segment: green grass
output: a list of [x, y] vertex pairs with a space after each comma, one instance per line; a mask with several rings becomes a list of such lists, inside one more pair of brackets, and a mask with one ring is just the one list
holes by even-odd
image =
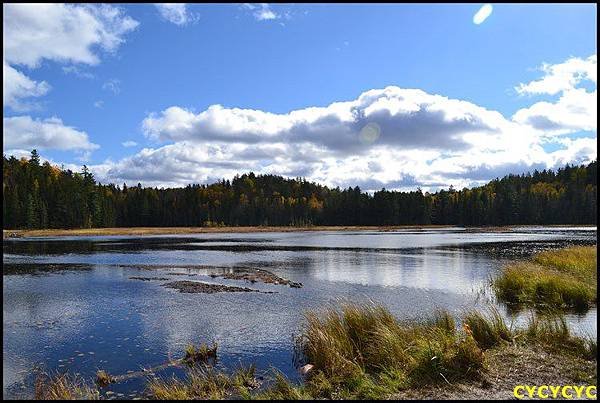
[[493, 286], [498, 298], [502, 301], [513, 304], [529, 306], [552, 308], [572, 308], [582, 311], [587, 309], [596, 302], [597, 282], [597, 259], [595, 247], [572, 247], [554, 251], [547, 251], [536, 254], [530, 261], [515, 263], [506, 267], [498, 278], [494, 279]]

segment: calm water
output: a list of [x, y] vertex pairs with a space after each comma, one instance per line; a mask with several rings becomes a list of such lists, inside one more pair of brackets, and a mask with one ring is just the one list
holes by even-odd
[[[308, 232], [241, 234], [208, 234], [176, 236], [55, 238], [10, 240], [3, 242], [3, 397], [25, 397], [31, 395], [32, 369], [73, 372], [91, 378], [99, 368], [118, 375], [162, 364], [170, 358], [180, 358], [186, 343], [219, 342], [219, 365], [230, 369], [242, 363], [255, 363], [261, 371], [274, 365], [292, 378], [297, 377], [293, 361], [293, 336], [299, 332], [303, 311], [340, 301], [374, 301], [386, 304], [399, 318], [420, 318], [439, 308], [447, 309], [458, 317], [473, 307], [483, 309], [495, 303], [488, 287], [489, 281], [507, 260], [526, 257], [535, 251], [575, 244], [596, 244], [597, 228], [534, 228], [528, 227], [502, 232], [456, 229], [341, 232]], [[246, 287], [274, 293], [185, 294], [162, 286], [166, 281], [138, 281], [131, 276], [167, 278], [171, 281], [183, 279]], [[266, 269], [279, 276], [303, 284], [302, 288], [209, 277], [239, 267]], [[583, 315], [569, 315], [569, 321], [576, 332], [596, 336], [596, 308]], [[144, 379], [134, 378], [109, 387], [115, 395], [133, 396], [142, 392]], [[160, 376], [181, 375], [182, 370], [172, 368], [161, 371]]]

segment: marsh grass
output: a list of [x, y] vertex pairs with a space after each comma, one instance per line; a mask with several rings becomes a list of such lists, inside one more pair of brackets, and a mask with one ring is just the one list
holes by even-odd
[[115, 381], [114, 377], [113, 377], [103, 370], [98, 370], [96, 374], [96, 384], [100, 387], [104, 387]]
[[197, 347], [192, 344], [188, 344], [185, 349], [183, 361], [188, 364], [203, 363], [208, 363], [210, 360], [215, 361], [217, 356], [217, 352], [218, 346], [216, 342], [210, 347], [205, 343], [201, 343], [199, 347]]
[[267, 398], [302, 398], [308, 395], [313, 398], [350, 399], [381, 399], [407, 388], [449, 384], [476, 379], [486, 372], [485, 350], [502, 349], [510, 344], [528, 346], [536, 345], [553, 354], [595, 360], [597, 351], [596, 341], [573, 336], [562, 316], [533, 316], [528, 325], [519, 329], [513, 329], [496, 309], [490, 308], [487, 313], [469, 312], [464, 316], [461, 327], [457, 327], [453, 317], [447, 311], [439, 311], [429, 320], [421, 322], [400, 322], [384, 307], [374, 305], [360, 306], [347, 304], [338, 309], [330, 309], [320, 313], [307, 313], [304, 333], [296, 342], [304, 357], [304, 361], [315, 365], [315, 371], [301, 386], [295, 387], [289, 383], [283, 385], [285, 377], [279, 377], [275, 385], [262, 394]]
[[566, 322], [563, 316], [555, 314], [540, 317], [535, 316], [530, 319], [528, 327], [520, 332], [526, 342], [542, 345], [547, 351], [571, 355], [589, 360], [596, 360], [597, 356], [597, 339], [589, 337], [580, 337], [572, 335]]
[[186, 380], [152, 378], [148, 380], [147, 387], [147, 391], [152, 399], [161, 400], [218, 400], [227, 398], [232, 396], [243, 397], [250, 397], [250, 391], [259, 385], [255, 377], [255, 366], [239, 367], [233, 374], [229, 375], [223, 372], [207, 366], [202, 367], [195, 367], [189, 370]]
[[479, 347], [485, 350], [499, 345], [505, 343], [509, 343], [513, 341], [514, 335], [510, 328], [506, 323], [496, 308], [490, 308], [488, 316], [476, 311], [469, 312], [463, 319], [463, 325], [466, 331], [470, 332]]
[[531, 261], [515, 263], [506, 267], [498, 278], [493, 281], [493, 287], [498, 298], [502, 301], [513, 304], [550, 308], [573, 308], [579, 311], [586, 311], [591, 305], [596, 303], [597, 283], [597, 259], [595, 247], [571, 247], [559, 250], [542, 252], [533, 256]]
[[[380, 399], [387, 398], [402, 390], [432, 386], [440, 387], [476, 380], [486, 373], [486, 351], [500, 351], [509, 346], [540, 347], [558, 360], [583, 359], [589, 361], [596, 361], [597, 345], [595, 340], [577, 337], [571, 334], [563, 316], [533, 316], [526, 327], [515, 329], [507, 324], [497, 310], [491, 309], [486, 313], [470, 312], [463, 316], [462, 326], [457, 326], [453, 317], [447, 311], [437, 311], [430, 320], [400, 322], [384, 307], [373, 304], [364, 305], [342, 304], [339, 308], [307, 313], [303, 333], [296, 341], [296, 348], [304, 361], [314, 366], [300, 385], [292, 383], [279, 370], [273, 369], [274, 379], [260, 391], [254, 366], [240, 367], [230, 374], [204, 364], [190, 367], [186, 379], [163, 379], [155, 377], [148, 378], [147, 389], [148, 397], [159, 400], [195, 400], [236, 398], [270, 400], [337, 399]], [[98, 399], [98, 391], [88, 387], [79, 380], [61, 374], [36, 384], [36, 398], [41, 399]], [[215, 349], [206, 347], [190, 349], [190, 354]]]
[[438, 312], [431, 320], [422, 322], [400, 322], [384, 307], [371, 304], [364, 306], [344, 303], [340, 309], [330, 309], [320, 314], [312, 312], [306, 314], [306, 324], [303, 335], [297, 339], [296, 347], [321, 376], [314, 375], [307, 380], [306, 388], [317, 397], [334, 398], [344, 395], [376, 398], [381, 395], [407, 386], [426, 383], [451, 382], [455, 380], [476, 377], [483, 366], [483, 353], [470, 333], [457, 331], [454, 320], [448, 312]]
[[52, 374], [42, 373], [37, 376], [35, 383], [34, 396], [36, 400], [99, 400], [99, 395], [98, 390], [87, 385], [81, 378], [65, 374]]

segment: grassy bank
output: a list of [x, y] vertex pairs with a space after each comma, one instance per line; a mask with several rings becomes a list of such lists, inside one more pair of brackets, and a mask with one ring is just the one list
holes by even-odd
[[143, 227], [109, 228], [69, 229], [17, 230], [3, 230], [3, 238], [20, 237], [52, 237], [75, 236], [131, 235], [155, 235], [217, 233], [233, 233], [280, 232], [315, 231], [349, 231], [368, 230], [389, 231], [399, 229], [412, 229], [443, 228], [451, 226], [424, 225], [416, 226], [308, 226], [304, 227], [300, 226], [256, 226], [224, 227]]
[[[109, 228], [69, 229], [23, 229], [3, 230], [3, 238], [36, 237], [91, 236], [116, 235], [156, 235], [214, 233], [233, 233], [280, 232], [313, 231], [354, 231], [365, 230], [388, 231], [403, 229], [416, 229], [449, 228], [456, 227], [449, 225], [404, 225], [402, 226], [250, 226], [228, 227], [143, 227]], [[495, 227], [471, 227], [479, 231], [491, 231], [498, 232], [510, 230], [513, 226]], [[561, 225], [549, 225], [546, 227], [564, 227]], [[581, 225], [581, 227], [587, 227], [592, 225]]]
[[[423, 396], [452, 398], [487, 397], [511, 397], [513, 385], [537, 379], [556, 384], [596, 383], [596, 342], [571, 335], [565, 321], [559, 317], [534, 318], [526, 328], [512, 329], [495, 310], [484, 315], [477, 312], [468, 313], [459, 326], [447, 312], [439, 312], [428, 320], [404, 322], [398, 320], [384, 307], [373, 305], [363, 306], [345, 305], [339, 308], [307, 313], [302, 334], [296, 341], [296, 351], [306, 373], [304, 381], [298, 385], [292, 383], [274, 369], [272, 381], [260, 388], [253, 366], [240, 368], [231, 373], [220, 372], [208, 365], [192, 366], [185, 380], [148, 377], [147, 397], [152, 399], [181, 400], [238, 398], [249, 399], [352, 399], [365, 398], [380, 399]], [[37, 395], [42, 398], [81, 396], [80, 392]], [[76, 390], [86, 392], [90, 398], [98, 395], [76, 383]], [[58, 388], [47, 387], [41, 390], [64, 389], [63, 377]]]
[[[292, 386], [281, 378], [268, 390], [258, 395], [259, 398], [278, 399], [307, 398], [326, 399], [383, 399], [433, 388], [452, 388], [456, 385], [486, 384], [491, 391], [498, 392], [488, 375], [502, 365], [507, 372], [498, 376], [510, 378], [509, 367], [517, 365], [528, 365], [521, 360], [534, 350], [553, 357], [551, 370], [556, 380], [574, 378], [595, 383], [597, 342], [572, 336], [564, 320], [558, 316], [533, 319], [524, 329], [512, 329], [495, 310], [486, 315], [476, 312], [468, 313], [458, 327], [448, 313], [441, 312], [427, 322], [399, 322], [384, 308], [379, 306], [363, 307], [349, 305], [337, 310], [329, 310], [321, 314], [308, 313], [305, 330], [298, 342], [299, 349], [306, 361], [315, 367], [301, 386]], [[539, 362], [531, 362], [530, 366], [540, 370]], [[577, 363], [573, 369], [559, 363]], [[511, 389], [505, 391], [504, 397], [510, 397]], [[470, 398], [466, 391], [462, 396], [453, 397]], [[577, 373], [575, 369], [588, 369]]]
[[530, 261], [514, 263], [506, 267], [498, 278], [494, 280], [493, 287], [499, 299], [508, 303], [519, 305], [554, 308], [574, 308], [580, 310], [584, 310], [596, 303], [597, 281], [597, 258], [595, 245], [586, 247], [574, 247], [553, 251], [547, 251], [536, 254]]

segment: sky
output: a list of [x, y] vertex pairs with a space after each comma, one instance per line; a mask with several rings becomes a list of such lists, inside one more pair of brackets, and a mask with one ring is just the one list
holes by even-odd
[[475, 186], [502, 175], [590, 162], [597, 159], [596, 4], [565, 5], [451, 4], [169, 4], [88, 5], [76, 4], [3, 4], [3, 154], [26, 157], [35, 147], [43, 159], [78, 172], [85, 163], [100, 182], [165, 187], [211, 182], [249, 172], [304, 178], [334, 187], [360, 186], [362, 190], [395, 189], [401, 190]]

